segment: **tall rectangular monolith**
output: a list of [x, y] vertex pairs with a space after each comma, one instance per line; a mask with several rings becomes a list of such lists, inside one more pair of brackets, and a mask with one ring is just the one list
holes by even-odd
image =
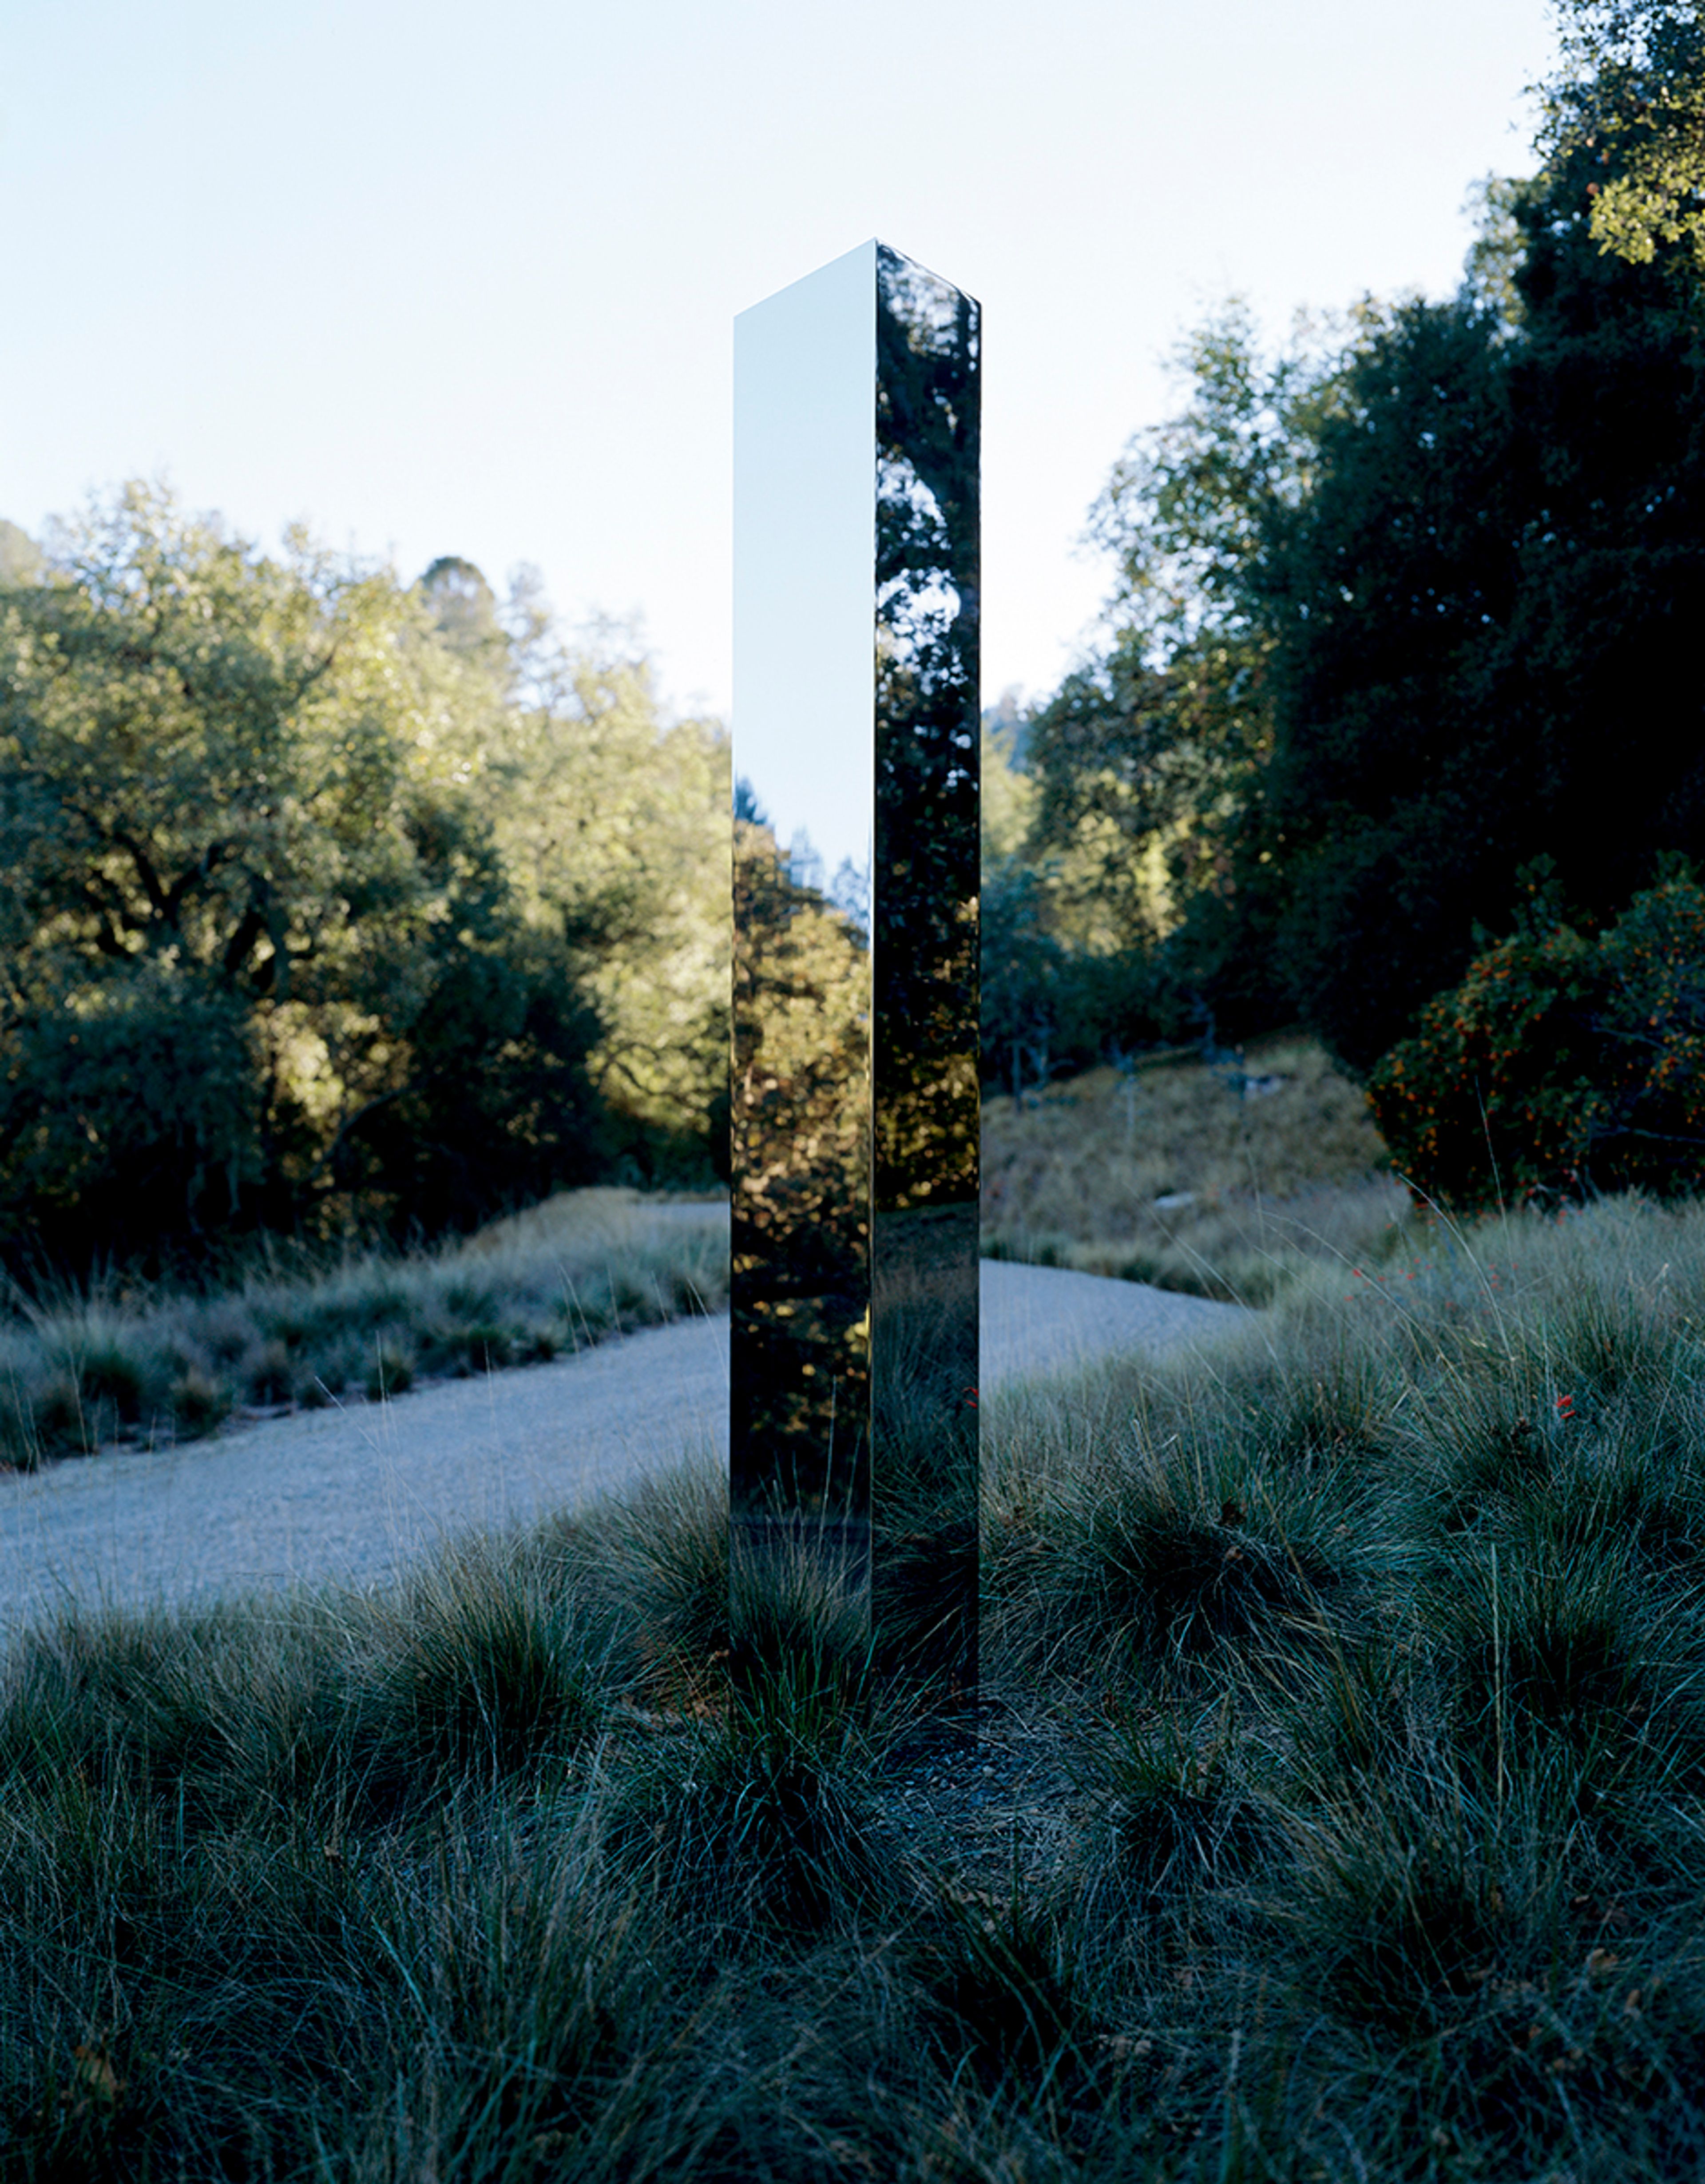
[[979, 306], [945, 281], [872, 241], [749, 309], [735, 320], [734, 917], [731, 1513], [736, 1557], [805, 1547], [868, 1601], [879, 1655], [962, 1692], [974, 1686], [977, 1649], [978, 1461]]

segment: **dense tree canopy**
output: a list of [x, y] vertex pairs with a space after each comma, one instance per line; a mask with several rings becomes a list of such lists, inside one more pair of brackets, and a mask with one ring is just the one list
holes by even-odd
[[1331, 398], [1330, 359], [1302, 325], [1290, 351], [1271, 365], [1263, 361], [1248, 308], [1234, 299], [1184, 342], [1176, 361], [1190, 384], [1190, 399], [1177, 418], [1132, 440], [1091, 515], [1090, 536], [1115, 558], [1109, 649], [1072, 674], [1028, 727], [1026, 754], [1040, 789], [1034, 835], [1078, 874], [1075, 893], [1094, 897], [1103, 929], [1091, 939], [1080, 912], [1078, 935], [1102, 950], [1160, 937], [1222, 855], [1217, 823], [1237, 809], [1272, 737], [1266, 686], [1272, 641], [1251, 580], [1263, 555], [1268, 511], [1291, 505], [1307, 486], [1319, 410]]
[[[995, 908], [1022, 903], [1028, 928], [1034, 896], [1048, 950], [1028, 939], [1028, 953], [1049, 968], [1048, 1016], [1060, 1047], [1081, 1056], [1097, 1044], [1180, 1030], [1225, 1006], [1264, 1008], [1271, 983], [1266, 963], [1245, 942], [1217, 943], [1210, 928], [1223, 907], [1234, 841], [1273, 743], [1272, 628], [1256, 582], [1274, 513], [1294, 507], [1311, 488], [1320, 422], [1337, 400], [1340, 359], [1329, 328], [1300, 317], [1284, 352], [1266, 358], [1248, 307], [1233, 298], [1183, 342], [1175, 361], [1189, 392], [1178, 416], [1133, 438], [1091, 514], [1089, 535], [1116, 563], [1106, 649], [1078, 667], [1022, 727], [1023, 766], [1034, 793], [1022, 872], [1006, 873]], [[1040, 993], [1023, 1000], [1007, 978], [1004, 1013], [1010, 1022], [1038, 1016]], [[1171, 939], [1188, 922], [1187, 961]]]
[[1699, 265], [1705, 267], [1705, 13], [1696, 0], [1561, 0], [1563, 37], [1560, 66], [1546, 91], [1547, 145], [1556, 159], [1586, 158], [1591, 170], [1590, 231], [1601, 248], [1633, 262], [1650, 263], [1663, 245], [1687, 242]]
[[1549, 855], [1569, 900], [1600, 916], [1627, 902], [1665, 851], [1705, 852], [1705, 718], [1693, 660], [1705, 616], [1705, 352], [1691, 258], [1672, 249], [1645, 265], [1600, 253], [1591, 237], [1585, 164], [1575, 158], [1518, 192], [1520, 320], [1513, 329], [1466, 294], [1444, 304], [1405, 304], [1364, 333], [1346, 372], [1342, 406], [1322, 424], [1315, 487], [1295, 510], [1274, 515], [1257, 588], [1274, 634], [1274, 743], [1240, 845], [1240, 872], [1256, 888], [1263, 858], [1279, 883], [1274, 969], [1285, 992], [1350, 1063], [1367, 1067], [1469, 960], [1477, 931], [1507, 926], [1524, 864]]
[[[610, 859], [533, 838], [552, 809], [577, 811], [582, 836], [622, 834], [628, 861], [665, 872], [677, 845], [646, 800], [699, 802], [697, 879], [716, 861], [720, 740], [709, 727], [664, 731], [637, 668], [558, 654], [582, 693], [628, 677], [625, 749], [601, 755], [593, 711], [528, 682], [549, 626], [523, 597], [507, 629], [478, 571], [441, 560], [418, 588], [327, 556], [298, 533], [276, 559], [134, 486], [35, 549], [8, 529], [0, 587], [0, 1198], [13, 1249], [59, 1263], [166, 1250], [260, 1226], [320, 1235], [375, 1227], [433, 1231], [603, 1171], [623, 1142], [707, 1138], [712, 1085], [673, 1055], [623, 1103], [611, 1086], [634, 1020], [673, 1010], [702, 1046], [721, 1000], [714, 930], [684, 972], [670, 960], [670, 916], [654, 903], [643, 946]], [[627, 1000], [615, 1006], [612, 956], [626, 947]], [[699, 766], [683, 780], [682, 739]]]
[[638, 1180], [662, 1179], [683, 1153], [726, 1162], [730, 944], [730, 748], [725, 730], [715, 721], [661, 722], [647, 660], [618, 627], [604, 627], [579, 645], [566, 645], [548, 622], [532, 624], [516, 650], [524, 698], [505, 714], [501, 748], [483, 755], [481, 800], [531, 920], [564, 934], [603, 1027], [591, 1066], [610, 1112], [613, 1145]]
[[[1355, 1069], [1368, 1069], [1515, 914], [1523, 867], [1549, 856], [1568, 900], [1589, 922], [1621, 910], [1670, 854], [1705, 855], [1705, 724], [1692, 656], [1705, 616], [1705, 281], [1686, 236], [1656, 229], [1649, 252], [1607, 249], [1597, 209], [1624, 140], [1557, 124], [1537, 177], [1485, 187], [1480, 232], [1455, 297], [1362, 306], [1335, 329], [1300, 330], [1285, 352], [1266, 359], [1240, 306], [1215, 314], [1185, 348], [1190, 398], [1174, 421], [1132, 443], [1091, 519], [1118, 566], [1107, 645], [1022, 726], [1023, 760], [1034, 793], [1020, 885], [1005, 875], [1005, 898], [1043, 905], [1050, 994], [1106, 992], [1102, 1044], [1217, 1025], [1222, 1036], [1301, 1017]], [[1579, 20], [1640, 19], [1641, 61], [1686, 81], [1694, 8], [1580, 7]], [[1625, 84], [1591, 78], [1577, 53], [1573, 87], [1553, 97], [1578, 122]]]

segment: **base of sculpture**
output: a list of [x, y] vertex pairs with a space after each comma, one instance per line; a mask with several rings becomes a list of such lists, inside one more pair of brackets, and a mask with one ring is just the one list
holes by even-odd
[[844, 1596], [860, 1604], [867, 1614], [872, 1579], [872, 1526], [867, 1520], [822, 1518], [794, 1511], [767, 1516], [740, 1513], [731, 1519], [731, 1561], [736, 1573], [750, 1576], [785, 1574], [803, 1566]]

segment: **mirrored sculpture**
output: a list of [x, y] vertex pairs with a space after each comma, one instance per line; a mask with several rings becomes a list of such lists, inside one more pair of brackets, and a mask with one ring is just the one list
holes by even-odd
[[735, 348], [734, 964], [732, 1150], [733, 1187], [731, 1508], [736, 1557], [807, 1548], [869, 1600], [879, 1655], [967, 1693], [975, 1682], [977, 1582], [979, 307], [947, 281], [872, 242], [740, 315]]

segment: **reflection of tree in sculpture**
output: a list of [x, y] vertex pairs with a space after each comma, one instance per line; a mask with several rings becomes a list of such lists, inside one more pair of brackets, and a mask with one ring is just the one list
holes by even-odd
[[875, 848], [873, 1288], [874, 1606], [885, 1652], [925, 1663], [961, 1689], [974, 1680], [977, 1640], [978, 1329], [978, 306], [917, 265], [878, 249]]
[[972, 300], [892, 252], [879, 249], [878, 328], [876, 891], [880, 908], [876, 969], [876, 1204], [878, 1212], [976, 1198], [978, 1112], [976, 1050], [965, 1032], [975, 1022], [978, 944], [978, 310]]
[[735, 825], [734, 1201], [733, 1306], [741, 1332], [734, 1348], [736, 1434], [732, 1489], [736, 1513], [756, 1516], [775, 1510], [862, 1520], [868, 1510], [869, 1307], [870, 959], [857, 927], [816, 890], [794, 882], [769, 828], [739, 820]]

